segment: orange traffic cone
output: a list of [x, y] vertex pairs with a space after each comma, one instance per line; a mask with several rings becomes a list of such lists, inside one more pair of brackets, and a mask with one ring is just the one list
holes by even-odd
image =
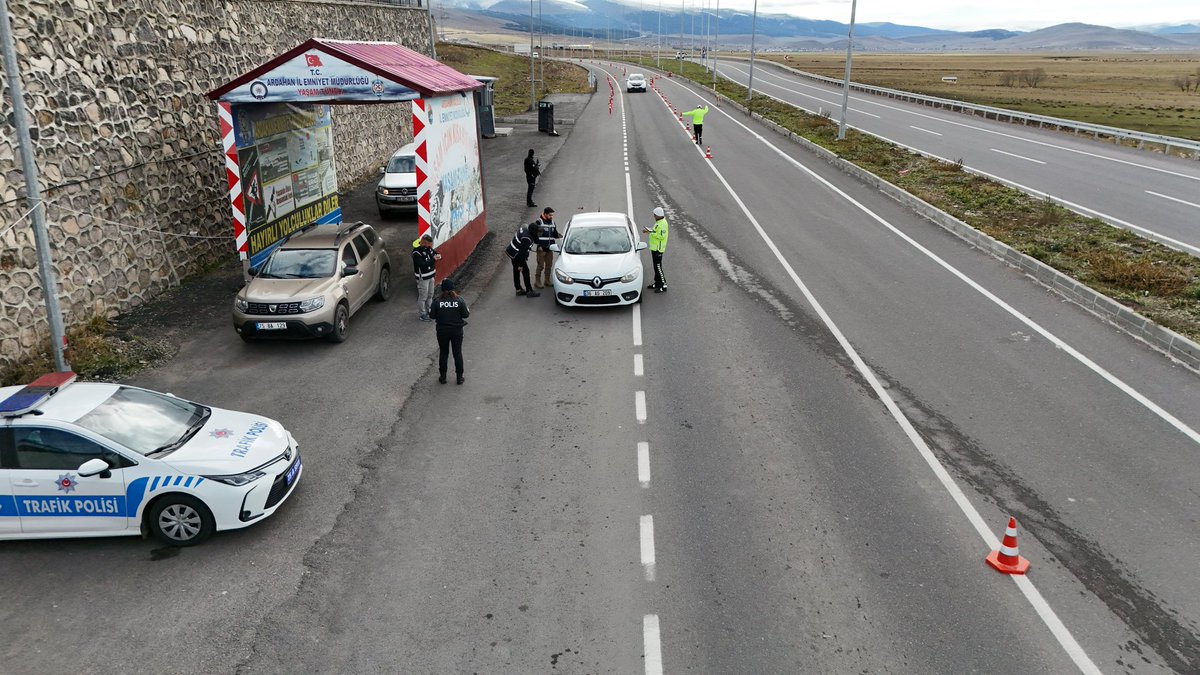
[[989, 554], [985, 561], [998, 571], [1007, 574], [1025, 574], [1030, 566], [1030, 561], [1019, 556], [1015, 518], [1010, 518], [1000, 549]]
[[707, 159], [712, 159], [711, 146], [706, 146], [706, 150], [705, 157]]

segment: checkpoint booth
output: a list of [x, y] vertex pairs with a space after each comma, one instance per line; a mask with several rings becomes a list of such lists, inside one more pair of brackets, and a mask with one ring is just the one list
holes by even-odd
[[444, 259], [438, 266], [439, 280], [457, 269], [487, 232], [474, 91], [486, 85], [420, 53], [391, 42], [361, 42], [313, 38], [207, 93], [217, 104], [237, 249], [245, 267], [258, 267], [283, 239], [310, 224], [341, 223], [333, 139], [333, 105], [408, 104], [396, 114], [411, 114], [416, 148], [418, 236], [429, 232]]

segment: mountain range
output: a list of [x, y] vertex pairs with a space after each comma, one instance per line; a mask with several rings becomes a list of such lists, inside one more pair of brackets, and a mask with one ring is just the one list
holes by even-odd
[[[1107, 50], [1200, 50], [1200, 20], [1192, 22], [1121, 29], [1080, 23], [1068, 23], [1028, 32], [1003, 29], [953, 31], [890, 23], [855, 23], [854, 48], [867, 51]], [[658, 28], [662, 26], [662, 37], [674, 49], [682, 34], [684, 45], [702, 42], [706, 18], [712, 24], [713, 12], [690, 12], [681, 19], [680, 12], [659, 11], [654, 7], [611, 0], [539, 0], [540, 17], [534, 16], [534, 29], [570, 42], [607, 41], [641, 44], [658, 43]], [[758, 14], [755, 41], [764, 50], [815, 50], [846, 49], [848, 25], [836, 21], [807, 19], [785, 14]], [[500, 31], [528, 33], [531, 25], [529, 0], [444, 0], [435, 11], [446, 28], [469, 23], [476, 27], [481, 19]], [[720, 9], [718, 24], [721, 49], [749, 46], [752, 14], [741, 10]]]

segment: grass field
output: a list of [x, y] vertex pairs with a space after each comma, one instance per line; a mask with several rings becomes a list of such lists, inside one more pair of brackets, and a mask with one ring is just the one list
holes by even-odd
[[[530, 59], [524, 56], [499, 52], [484, 48], [439, 42], [437, 49], [438, 59], [463, 73], [499, 77], [494, 87], [494, 106], [496, 116], [512, 115], [530, 110]], [[547, 60], [544, 65], [544, 84], [537, 89], [538, 98], [555, 93], [581, 93], [589, 91], [586, 71], [577, 66], [551, 60]], [[538, 64], [539, 72], [544, 64]]]
[[[1183, 92], [1173, 81], [1180, 76], [1190, 76], [1193, 86], [1200, 78], [1200, 53], [1106, 53], [1084, 54], [998, 53], [980, 54], [854, 54], [852, 78], [856, 82], [1081, 121], [1179, 137], [1200, 140], [1200, 91]], [[759, 56], [812, 73], [841, 79], [844, 73], [845, 54], [795, 53], [791, 54], [764, 54]], [[1044, 69], [1046, 78], [1036, 87], [1001, 84], [1005, 73]], [[942, 76], [957, 76], [957, 84], [943, 83]]]

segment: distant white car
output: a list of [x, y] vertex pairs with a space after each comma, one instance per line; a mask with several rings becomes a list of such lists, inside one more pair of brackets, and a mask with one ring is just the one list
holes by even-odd
[[144, 531], [169, 544], [181, 547], [200, 543], [215, 531], [243, 528], [270, 517], [294, 491], [304, 470], [295, 438], [276, 421], [256, 415], [213, 408], [137, 387], [103, 383], [74, 383], [74, 373], [53, 373], [27, 385], [0, 388], [0, 540], [135, 535]]
[[557, 303], [567, 306], [627, 305], [641, 300], [643, 267], [639, 252], [648, 246], [641, 241], [634, 225], [626, 214], [614, 212], [596, 212], [576, 214], [567, 225], [561, 244], [552, 245], [551, 249], [560, 253], [555, 260], [553, 287]]
[[640, 91], [645, 93], [647, 84], [644, 74], [634, 73], [628, 76], [626, 80], [626, 86], [627, 92]]

